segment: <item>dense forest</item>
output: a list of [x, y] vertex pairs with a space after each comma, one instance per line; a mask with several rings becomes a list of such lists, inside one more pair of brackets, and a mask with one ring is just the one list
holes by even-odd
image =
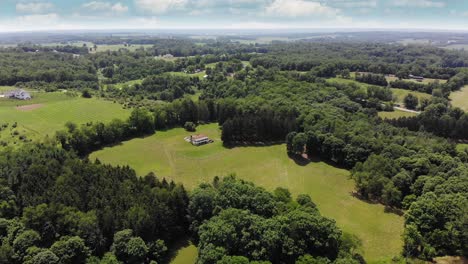
[[[390, 45], [375, 43], [316, 43], [302, 42], [250, 45], [211, 41], [198, 45], [193, 40], [169, 40], [140, 40], [137, 44], [154, 44], [152, 48], [130, 51], [126, 49], [75, 56], [68, 49], [52, 51], [45, 49], [8, 48], [0, 50], [0, 85], [14, 85], [50, 91], [58, 89], [86, 89], [90, 94], [117, 101], [134, 108], [128, 119], [82, 124], [67, 123], [65, 128], [45, 143], [32, 143], [16, 149], [4, 149], [0, 154], [1, 217], [0, 226], [0, 263], [144, 263], [169, 261], [168, 247], [180, 237], [190, 236], [199, 247], [198, 263], [364, 263], [356, 238], [341, 231], [332, 220], [321, 215], [310, 197], [303, 195], [293, 198], [287, 189], [279, 188], [272, 193], [231, 176], [203, 184], [189, 194], [182, 185], [157, 178], [153, 173], [142, 177], [127, 167], [113, 167], [85, 158], [92, 151], [130, 139], [155, 133], [169, 128], [217, 122], [222, 130], [222, 142], [227, 146], [286, 143], [286, 151], [291, 158], [316, 157], [350, 170], [356, 187], [356, 195], [367, 201], [382, 203], [391, 211], [404, 213], [405, 221], [403, 256], [429, 260], [439, 255], [468, 256], [468, 151], [456, 149], [456, 143], [468, 140], [468, 113], [451, 106], [447, 96], [468, 83], [468, 54], [431, 47]], [[407, 108], [421, 110], [421, 115], [382, 121], [377, 112], [393, 110], [394, 98], [391, 87], [432, 94], [432, 98], [419, 102], [412, 95], [405, 98]], [[423, 84], [404, 81], [410, 74], [449, 80], [445, 83]], [[352, 79], [350, 72], [357, 72], [354, 82], [340, 82], [328, 78]], [[396, 75], [399, 79], [388, 83], [384, 74]], [[176, 59], [164, 60], [159, 55], [173, 54]], [[119, 86], [122, 82], [138, 80], [136, 84]], [[204, 77], [191, 76], [194, 72], [203, 73]]]
[[250, 260], [264, 263], [293, 263], [299, 258], [317, 259], [321, 263], [362, 263], [363, 257], [353, 252], [360, 246], [354, 237], [341, 232], [332, 220], [322, 217], [309, 196], [301, 195], [294, 201], [287, 189], [279, 188], [272, 193], [231, 176], [221, 180], [215, 178], [213, 185], [203, 184], [189, 196], [182, 186], [156, 178], [153, 173], [140, 178], [129, 167], [113, 167], [80, 159], [71, 152], [46, 144], [26, 146], [18, 151], [3, 151], [0, 156], [2, 201], [0, 224], [2, 242], [0, 248], [0, 263], [118, 263], [165, 263], [168, 259], [167, 245], [192, 232], [200, 247], [199, 263], [232, 263], [233, 259]]

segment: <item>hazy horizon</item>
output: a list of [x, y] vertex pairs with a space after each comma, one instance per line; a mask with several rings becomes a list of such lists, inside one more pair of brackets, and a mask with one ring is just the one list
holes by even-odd
[[255, 0], [221, 0], [217, 1], [203, 0], [75, 0], [68, 1], [49, 0], [2, 0], [0, 4], [0, 32], [83, 30], [310, 30], [385, 30], [466, 31], [468, 24], [468, 2], [449, 0]]

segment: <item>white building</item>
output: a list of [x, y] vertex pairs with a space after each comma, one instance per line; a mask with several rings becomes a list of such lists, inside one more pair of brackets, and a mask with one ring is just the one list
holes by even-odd
[[18, 99], [23, 100], [29, 100], [31, 99], [31, 95], [27, 92], [21, 89], [13, 91], [12, 91], [6, 94], [6, 97]]
[[213, 141], [208, 137], [204, 135], [191, 135], [191, 136], [186, 138], [187, 141], [196, 146], [204, 145], [205, 144], [212, 143]]

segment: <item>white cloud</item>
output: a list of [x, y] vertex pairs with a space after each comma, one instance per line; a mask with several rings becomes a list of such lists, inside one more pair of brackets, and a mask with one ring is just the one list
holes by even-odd
[[118, 3], [114, 4], [111, 8], [111, 11], [118, 13], [124, 13], [128, 11], [128, 7], [123, 5], [124, 4]]
[[329, 1], [325, 1], [327, 3], [334, 6], [346, 8], [374, 8], [378, 6], [378, 1], [376, 0], [333, 0]]
[[21, 2], [16, 4], [16, 10], [18, 13], [33, 14], [38, 14], [45, 13], [49, 11], [54, 8], [54, 4], [47, 2], [35, 2], [27, 3]]
[[0, 21], [0, 32], [18, 31], [22, 31], [41, 30], [52, 28], [59, 28], [60, 16], [55, 13], [49, 13], [47, 14], [34, 14], [24, 15], [18, 16], [13, 19], [9, 19]]
[[120, 2], [113, 4], [109, 2], [95, 1], [91, 1], [93, 2], [88, 2], [82, 5], [82, 8], [86, 9], [88, 11], [97, 12], [101, 12], [110, 13], [108, 12], [115, 13], [124, 13], [128, 11], [128, 7], [120, 3]]
[[432, 8], [442, 8], [446, 6], [446, 2], [427, 0], [393, 0], [395, 1], [391, 1], [391, 5], [399, 7], [413, 7]]
[[183, 9], [189, 4], [189, 0], [135, 0], [135, 4], [137, 8], [145, 12], [153, 14], [162, 14], [174, 9], [178, 10]]
[[339, 14], [339, 10], [328, 6], [323, 4], [319, 2], [311, 2], [303, 0], [274, 0], [271, 4], [267, 6], [265, 10], [265, 14], [273, 16], [298, 17], [317, 15], [322, 16], [331, 16]]

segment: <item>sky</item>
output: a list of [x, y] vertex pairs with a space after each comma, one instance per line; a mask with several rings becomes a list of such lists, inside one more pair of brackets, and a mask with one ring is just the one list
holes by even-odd
[[336, 28], [403, 29], [468, 30], [468, 0], [94, 0], [0, 0], [0, 32], [47, 30], [94, 29], [256, 29], [318, 29]]

